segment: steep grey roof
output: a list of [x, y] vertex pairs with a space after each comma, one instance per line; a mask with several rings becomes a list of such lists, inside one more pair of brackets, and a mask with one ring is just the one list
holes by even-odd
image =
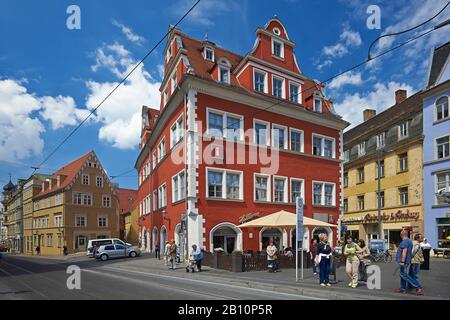
[[450, 53], [450, 41], [445, 44], [437, 48], [435, 48], [433, 53], [431, 65], [429, 73], [429, 77], [428, 81], [427, 86], [428, 87], [434, 86], [437, 80], [437, 79], [441, 72], [447, 60]]

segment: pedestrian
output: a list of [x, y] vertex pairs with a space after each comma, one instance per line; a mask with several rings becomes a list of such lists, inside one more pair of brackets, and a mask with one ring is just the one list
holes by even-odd
[[431, 245], [425, 237], [421, 243], [420, 242], [421, 249], [422, 247], [424, 261], [421, 266], [420, 269], [425, 270], [429, 270], [430, 254], [432, 247]]
[[67, 247], [65, 244], [63, 247], [63, 255], [66, 256], [68, 255]]
[[347, 243], [344, 247], [343, 252], [344, 256], [346, 256], [346, 272], [350, 279], [348, 286], [354, 288], [358, 287], [359, 273], [359, 269], [360, 261], [357, 255], [363, 252], [362, 251], [358, 244], [354, 243], [352, 235], [347, 238]]
[[274, 244], [273, 240], [271, 240], [270, 239], [269, 244], [266, 249], [267, 256], [267, 260], [269, 271], [270, 272], [277, 272], [278, 268], [277, 258], [277, 249], [275, 245]]
[[293, 257], [294, 255], [291, 248], [289, 247], [285, 249], [284, 256], [289, 257]]
[[329, 275], [331, 270], [330, 265], [331, 267], [331, 258], [333, 250], [330, 245], [327, 236], [324, 232], [318, 235], [320, 241], [317, 246], [317, 252], [316, 261], [319, 265], [320, 270], [319, 271], [320, 285], [324, 287], [327, 286], [331, 286], [329, 279]]
[[170, 253], [169, 255], [171, 245], [168, 240], [167, 242], [166, 240], [164, 251], [164, 257], [165, 265], [168, 266], [169, 266], [169, 265]]
[[313, 239], [311, 244], [310, 247], [309, 253], [310, 255], [310, 260], [312, 263], [312, 267], [313, 275], [316, 276], [317, 274], [316, 258], [317, 254], [317, 240], [315, 239]]
[[172, 240], [169, 249], [169, 261], [170, 263], [169, 268], [175, 270], [176, 261], [177, 247], [175, 240]]
[[358, 257], [360, 261], [359, 270], [359, 280], [365, 282], [367, 281], [367, 267], [370, 263], [370, 261], [368, 258], [370, 255], [370, 251], [368, 247], [363, 239], [360, 239], [358, 242], [359, 246], [361, 249], [360, 253], [358, 253]]
[[421, 235], [417, 233], [414, 237], [411, 258], [411, 263], [409, 271], [409, 276], [413, 279], [421, 286], [419, 281], [418, 276], [420, 270], [420, 266], [424, 261], [423, 251], [420, 244]]
[[159, 261], [160, 259], [160, 245], [157, 243], [156, 242], [155, 249], [155, 259], [156, 257]]
[[402, 230], [400, 234], [402, 240], [397, 251], [396, 261], [399, 266], [400, 276], [400, 288], [396, 290], [396, 292], [404, 294], [406, 293], [407, 285], [416, 290], [416, 295], [423, 295], [423, 290], [421, 286], [415, 279], [411, 278], [408, 272], [411, 261], [413, 245], [413, 242], [409, 239], [407, 230]]
[[195, 267], [197, 267], [197, 271], [201, 272], [201, 263], [203, 259], [203, 253], [201, 249], [195, 244], [193, 244], [192, 247], [189, 257], [189, 261], [187, 266], [186, 268], [186, 272], [190, 272], [189, 271], [190, 268], [193, 273], [195, 272]]
[[40, 247], [39, 244], [36, 248], [36, 255], [40, 255]]

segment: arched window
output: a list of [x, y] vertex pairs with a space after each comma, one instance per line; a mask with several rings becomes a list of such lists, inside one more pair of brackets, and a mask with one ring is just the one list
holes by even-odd
[[448, 97], [445, 96], [440, 98], [436, 101], [436, 120], [438, 121], [444, 119], [449, 118], [449, 101]]

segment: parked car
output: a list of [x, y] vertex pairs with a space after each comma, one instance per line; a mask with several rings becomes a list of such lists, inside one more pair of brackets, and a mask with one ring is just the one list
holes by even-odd
[[95, 258], [104, 261], [111, 259], [130, 257], [134, 258], [142, 254], [139, 248], [131, 245], [119, 244], [109, 244], [100, 246], [95, 255]]
[[88, 241], [87, 252], [86, 256], [90, 257], [94, 257], [93, 253], [94, 247], [95, 246], [99, 247], [103, 245], [116, 244], [120, 244], [130, 246], [132, 246], [132, 244], [128, 243], [116, 238], [109, 238], [107, 239], [93, 239]]

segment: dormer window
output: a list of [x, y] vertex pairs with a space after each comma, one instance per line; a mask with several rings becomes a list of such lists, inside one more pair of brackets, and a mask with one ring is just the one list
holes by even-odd
[[272, 88], [273, 90], [273, 96], [280, 98], [284, 98], [284, 79], [273, 76]]
[[273, 39], [272, 40], [272, 55], [273, 55], [279, 58], [284, 58], [284, 46], [283, 42]]
[[314, 112], [316, 112], [321, 113], [322, 111], [322, 100], [319, 98], [314, 98]]
[[206, 47], [204, 50], [204, 56], [205, 60], [208, 60], [214, 62], [214, 50], [212, 48]]
[[227, 84], [230, 84], [230, 68], [231, 64], [224, 58], [221, 58], [219, 61], [218, 74], [218, 78], [219, 82]]

